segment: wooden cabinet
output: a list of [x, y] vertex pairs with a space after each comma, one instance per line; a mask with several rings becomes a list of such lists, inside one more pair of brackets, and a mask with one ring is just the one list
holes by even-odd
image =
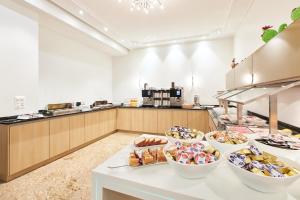
[[61, 118], [51, 119], [50, 122], [50, 157], [53, 157], [60, 154], [65, 152], [69, 150], [70, 148], [70, 118], [68, 117], [59, 117]]
[[71, 149], [79, 146], [85, 143], [85, 118], [83, 114], [81, 115], [75, 115], [70, 117], [70, 147]]
[[131, 111], [131, 130], [134, 131], [143, 131], [143, 114], [144, 110], [142, 109], [133, 109], [129, 110]]
[[235, 81], [234, 88], [238, 88], [248, 86], [252, 84], [253, 82], [253, 76], [252, 78], [253, 70], [253, 57], [251, 56], [244, 60], [239, 64], [235, 67]]
[[117, 114], [116, 109], [110, 109], [112, 110], [108, 110], [108, 133], [110, 133], [116, 130], [116, 116], [117, 118], [116, 112]]
[[158, 129], [158, 114], [157, 110], [149, 109], [145, 109], [143, 115], [143, 132], [150, 133], [157, 133]]
[[172, 110], [166, 109], [162, 109], [157, 111], [157, 119], [158, 117], [157, 124], [157, 132], [163, 134], [172, 127], [173, 123], [172, 125]]
[[[10, 175], [11, 175], [48, 159], [49, 159], [49, 121], [42, 121], [38, 122], [30, 123], [26, 124], [16, 125], [10, 127], [9, 141], [10, 142], [9, 149], [9, 157]], [[5, 162], [2, 159], [1, 162]]]
[[203, 110], [204, 111], [195, 110], [186, 111], [188, 112], [188, 128], [196, 129], [205, 133], [208, 131], [208, 112]]
[[226, 78], [226, 88], [227, 90], [234, 89], [235, 87], [235, 69], [230, 70], [228, 73], [227, 71]]
[[185, 110], [173, 110], [172, 113], [172, 119], [173, 123], [172, 121], [173, 126], [180, 126], [187, 127], [188, 125], [187, 121], [188, 121], [187, 111]]
[[98, 120], [99, 118], [98, 124], [98, 128], [99, 126], [98, 131], [97, 138], [103, 136], [107, 130], [107, 111], [105, 110], [106, 111], [102, 111], [98, 112]]
[[100, 129], [99, 125], [99, 121], [100, 121], [98, 112], [93, 112], [85, 114], [85, 141], [88, 142], [95, 139], [99, 136], [99, 129]]
[[254, 80], [254, 84], [277, 82], [288, 79], [299, 78], [300, 76], [300, 69], [299, 65], [300, 61], [300, 42], [299, 38], [300, 32], [300, 19], [291, 24], [285, 31], [282, 32], [276, 37], [271, 40], [261, 48], [253, 54], [253, 66]]
[[122, 108], [117, 110], [117, 129], [122, 130], [131, 130], [131, 109], [126, 109]]

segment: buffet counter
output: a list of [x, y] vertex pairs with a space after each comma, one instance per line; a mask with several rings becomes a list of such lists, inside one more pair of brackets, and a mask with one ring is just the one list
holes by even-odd
[[3, 181], [8, 181], [44, 165], [86, 146], [94, 142], [115, 132], [116, 128], [117, 109], [113, 108], [80, 113], [30, 120], [26, 120], [15, 123], [7, 124], [0, 124], [0, 179]]
[[0, 124], [0, 180], [8, 181], [53, 161], [90, 144], [117, 131], [117, 130], [141, 133], [145, 133], [162, 134], [172, 126], [177, 125], [193, 128], [204, 132], [208, 132], [208, 114], [207, 110], [173, 109], [147, 108], [131, 108], [114, 107], [57, 116], [7, 122]]
[[205, 178], [199, 179], [186, 179], [178, 175], [169, 164], [166, 164], [134, 168], [127, 166], [116, 168], [110, 168], [116, 166], [128, 165], [128, 156], [133, 146], [128, 146], [119, 152], [92, 171], [92, 200], [125, 199], [143, 199], [148, 200], [152, 199], [159, 200], [196, 200], [200, 199], [215, 200], [224, 200], [228, 199], [233, 200], [264, 200], [268, 199], [277, 200], [293, 200], [300, 199], [300, 191], [298, 187], [300, 179], [288, 188], [286, 192], [270, 193], [265, 193], [259, 192], [248, 187], [241, 183], [240, 179], [230, 170], [228, 164], [222, 161], [217, 168]]

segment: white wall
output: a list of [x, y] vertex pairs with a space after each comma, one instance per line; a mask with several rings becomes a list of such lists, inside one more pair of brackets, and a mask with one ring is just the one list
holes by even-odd
[[[185, 102], [192, 102], [192, 98], [194, 94], [200, 94], [200, 104], [214, 104], [218, 102], [211, 96], [215, 95], [217, 90], [223, 90], [225, 87], [225, 74], [229, 67], [233, 54], [233, 38], [224, 39], [176, 45], [157, 47], [135, 50], [131, 52], [127, 56], [117, 57], [113, 57], [113, 98], [115, 102], [126, 102], [131, 98], [137, 98], [141, 99], [141, 90], [145, 82], [154, 87], [159, 88], [170, 88], [172, 80], [176, 85], [183, 86], [185, 90]], [[194, 78], [194, 84], [192, 84], [192, 75]]]
[[[1, 32], [0, 43], [0, 88], [1, 93], [0, 100], [0, 116], [15, 115], [15, 114], [26, 113], [37, 110], [38, 100], [38, 23], [31, 19], [17, 13], [0, 5], [0, 34]], [[25, 105], [25, 109], [19, 110], [15, 110], [14, 101], [15, 96], [26, 96]]]
[[[112, 57], [104, 53], [98, 48], [89, 47], [86, 44], [76, 40], [76, 34], [72, 38], [65, 36], [60, 32], [53, 31], [56, 29], [60, 29], [62, 25], [56, 26], [54, 23], [45, 27], [39, 24], [38, 19], [31, 16], [31, 12], [22, 12], [19, 15], [19, 11], [26, 11], [25, 8], [19, 7], [18, 13], [14, 11], [14, 6], [10, 9], [6, 7], [0, 6], [0, 31], [1, 35], [0, 40], [0, 88], [1, 92], [0, 101], [0, 117], [35, 112], [39, 109], [44, 108], [46, 104], [51, 103], [83, 101], [89, 104], [98, 99], [112, 100]], [[14, 99], [15, 96], [25, 96], [25, 109], [19, 110], [15, 110]]]
[[112, 57], [98, 50], [93, 49], [48, 28], [41, 26], [40, 29], [40, 43], [39, 64], [40, 68], [39, 75], [39, 106], [42, 107], [49, 103], [84, 101], [89, 104], [96, 100], [103, 99], [112, 100]]
[[[291, 23], [290, 14], [292, 9], [296, 7], [300, 6], [299, 0], [278, 0], [275, 2], [272, 0], [265, 0], [263, 1], [256, 1], [247, 16], [247, 17], [237, 33], [234, 39], [234, 50], [236, 59], [239, 61], [243, 59], [251, 54], [258, 48], [264, 44], [260, 38], [261, 32], [262, 34], [261, 28], [265, 25], [274, 25], [277, 29], [281, 23]], [[296, 88], [285, 92], [279, 95], [279, 104], [278, 108], [279, 114], [279, 120], [291, 124], [295, 126], [300, 127], [300, 88]], [[251, 104], [245, 109], [253, 111], [266, 116], [268, 115], [268, 99], [263, 99], [259, 101]]]

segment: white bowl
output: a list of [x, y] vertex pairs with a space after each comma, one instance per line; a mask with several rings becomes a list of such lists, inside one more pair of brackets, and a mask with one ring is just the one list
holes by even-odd
[[[297, 180], [300, 176], [300, 174], [298, 174], [294, 176], [288, 177], [278, 178], [263, 176], [258, 175], [239, 167], [230, 162], [228, 159], [229, 154], [226, 154], [225, 159], [226, 159], [228, 164], [231, 169], [237, 176], [241, 181], [242, 183], [251, 188], [258, 191], [268, 193], [280, 192], [284, 190], [290, 185]], [[285, 162], [289, 165], [298, 169], [300, 169], [300, 165], [293, 161], [289, 159], [278, 156], [278, 160]]]
[[210, 145], [217, 149], [222, 153], [224, 154], [225, 153], [236, 151], [241, 149], [247, 146], [248, 144], [248, 142], [247, 142], [240, 144], [231, 144], [221, 143], [216, 140], [212, 139], [210, 139], [210, 136], [214, 134], [215, 132], [219, 132], [218, 131], [214, 131], [214, 132], [207, 133], [205, 136], [206, 140], [208, 141]]
[[200, 165], [192, 164], [183, 164], [175, 161], [166, 154], [166, 150], [168, 149], [169, 145], [168, 145], [164, 147], [163, 151], [166, 158], [168, 162], [178, 175], [182, 176], [183, 178], [190, 179], [197, 179], [206, 177], [207, 175], [217, 168], [217, 167], [220, 163], [222, 159], [222, 153], [218, 160], [214, 162], [206, 164], [198, 164]]
[[279, 148], [264, 144], [255, 140], [254, 140], [249, 143], [253, 143], [256, 146], [262, 151], [269, 152], [275, 155], [282, 156], [280, 157], [285, 157], [291, 160], [298, 162], [300, 165], [300, 150], [291, 150]]

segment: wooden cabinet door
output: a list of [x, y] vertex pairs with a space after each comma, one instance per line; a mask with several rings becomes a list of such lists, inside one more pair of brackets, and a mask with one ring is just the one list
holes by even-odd
[[208, 116], [207, 111], [194, 111], [190, 110], [192, 111], [188, 111], [188, 128], [195, 129], [196, 129], [205, 133], [207, 132], [208, 126]]
[[65, 152], [69, 150], [70, 148], [70, 118], [68, 117], [61, 117], [59, 118], [50, 120], [50, 157], [53, 157], [60, 154]]
[[104, 110], [106, 111], [102, 111], [100, 112], [101, 128], [101, 136], [105, 135], [105, 134], [109, 133], [109, 110]]
[[158, 119], [158, 114], [157, 110], [147, 109], [145, 109], [143, 113], [143, 132], [152, 133], [157, 133]]
[[131, 110], [133, 109], [126, 109], [122, 108], [117, 110], [117, 128], [120, 130], [131, 130]]
[[108, 125], [109, 129], [108, 127], [109, 133], [110, 133], [116, 130], [116, 116], [117, 118], [116, 113], [116, 109], [112, 109], [108, 111], [108, 115], [109, 113], [108, 117], [109, 117], [108, 121]]
[[187, 127], [188, 125], [187, 120], [188, 122], [188, 115], [186, 110], [173, 110], [172, 112], [172, 116], [173, 126], [180, 126]]
[[99, 125], [99, 121], [100, 121], [98, 112], [93, 112], [85, 114], [85, 142], [88, 142], [97, 138], [99, 134], [100, 131], [98, 130], [100, 129]]
[[299, 65], [300, 61], [300, 42], [299, 38], [300, 32], [300, 20], [297, 20], [289, 26], [286, 30], [282, 32], [276, 37], [271, 40], [266, 44], [256, 51], [253, 55], [253, 83], [256, 84], [274, 82], [282, 81], [287, 79], [298, 78], [300, 77], [300, 69]]
[[45, 120], [46, 121], [28, 123], [28, 124], [17, 125], [10, 127], [10, 137], [9, 135], [10, 141], [9, 151], [10, 163], [10, 175], [11, 175], [22, 170], [46, 160], [49, 159], [49, 121]]
[[132, 109], [131, 112], [131, 130], [134, 131], [143, 131], [143, 114], [144, 110], [142, 109]]
[[79, 146], [85, 143], [85, 118], [83, 114], [81, 115], [75, 115], [70, 117], [70, 147], [71, 149]]
[[161, 109], [157, 111], [157, 132], [163, 134], [172, 127], [172, 110], [165, 109]]

